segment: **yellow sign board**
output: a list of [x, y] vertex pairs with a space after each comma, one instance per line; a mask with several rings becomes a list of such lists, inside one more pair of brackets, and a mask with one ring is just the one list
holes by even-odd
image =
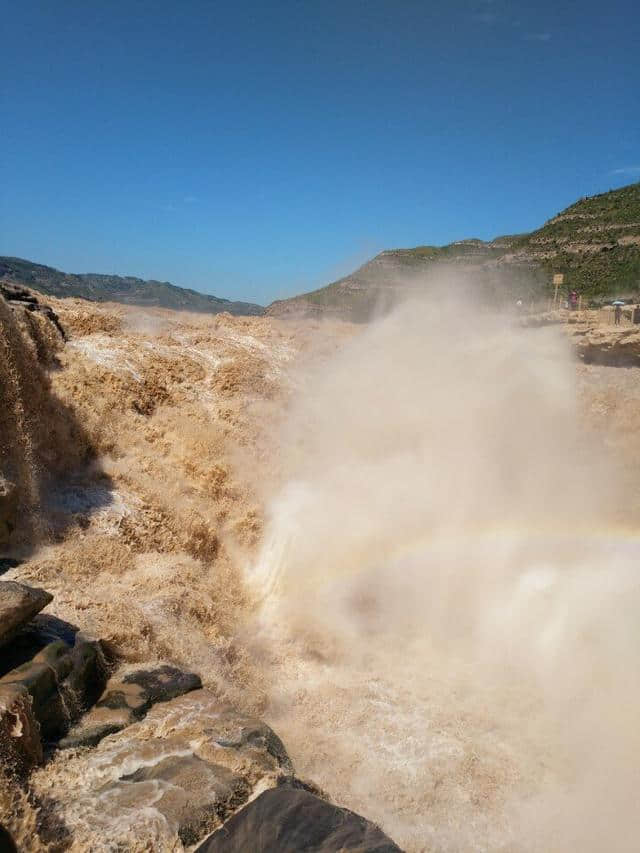
[[564, 282], [564, 274], [554, 274], [553, 277], [553, 284], [556, 285], [562, 285]]

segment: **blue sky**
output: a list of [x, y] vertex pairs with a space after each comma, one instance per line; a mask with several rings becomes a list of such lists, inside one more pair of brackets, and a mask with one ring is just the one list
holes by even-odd
[[218, 2], [30, 0], [3, 4], [0, 253], [29, 258], [67, 271], [118, 273], [165, 280], [215, 294], [263, 303], [328, 283], [384, 248], [443, 243], [471, 235], [483, 238], [532, 229], [578, 197], [640, 180], [640, 13], [636, 2], [525, 2], [446, 0], [290, 0]]

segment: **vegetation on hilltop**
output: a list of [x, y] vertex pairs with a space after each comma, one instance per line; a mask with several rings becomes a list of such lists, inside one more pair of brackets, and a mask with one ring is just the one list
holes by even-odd
[[458, 274], [473, 270], [472, 284], [496, 297], [544, 298], [553, 291], [553, 274], [564, 273], [564, 288], [578, 290], [588, 301], [599, 302], [615, 296], [631, 297], [640, 293], [640, 182], [619, 189], [580, 199], [532, 233], [501, 236], [488, 243], [475, 238], [462, 240], [440, 247], [426, 245], [408, 249], [386, 250], [351, 275], [320, 289], [270, 306], [269, 312], [276, 314], [297, 309], [338, 313], [354, 319], [366, 319], [378, 306], [391, 302], [405, 273], [429, 272], [433, 264], [454, 265]]

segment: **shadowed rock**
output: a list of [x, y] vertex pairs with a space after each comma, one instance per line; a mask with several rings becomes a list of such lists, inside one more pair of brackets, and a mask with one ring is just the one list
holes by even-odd
[[17, 848], [9, 832], [4, 826], [0, 825], [0, 850], [3, 853], [17, 853]]
[[[8, 557], [0, 557], [0, 575], [10, 570], [19, 566], [22, 562], [20, 559]], [[2, 517], [2, 511], [0, 508], [0, 517]], [[2, 534], [0, 531], [0, 542]]]
[[0, 681], [0, 685], [17, 684], [23, 686], [31, 696], [34, 715], [40, 725], [42, 736], [45, 740], [53, 739], [65, 733], [69, 724], [69, 714], [60, 691], [60, 684], [73, 668], [69, 647], [62, 641], [57, 641], [47, 646], [30, 661], [6, 674]]
[[351, 811], [332, 805], [303, 789], [288, 785], [284, 785], [265, 792], [227, 821], [222, 827], [197, 848], [198, 853], [267, 853], [349, 853], [401, 853], [400, 849], [377, 826]]
[[[7, 658], [19, 664], [0, 678], [0, 685], [20, 685], [26, 689], [32, 700], [33, 713], [40, 725], [42, 736], [45, 740], [54, 740], [66, 734], [70, 725], [102, 692], [106, 679], [106, 669], [98, 641], [84, 637], [80, 632], [76, 632], [73, 648], [60, 638], [41, 646], [56, 633], [52, 630], [56, 620], [46, 620], [41, 633], [36, 625], [32, 625], [15, 639], [16, 648], [9, 646]], [[57, 620], [66, 631], [68, 624]]]
[[53, 600], [53, 596], [45, 590], [28, 586], [12, 581], [1, 581], [0, 586], [0, 645], [3, 645], [13, 638], [18, 631], [46, 606]]

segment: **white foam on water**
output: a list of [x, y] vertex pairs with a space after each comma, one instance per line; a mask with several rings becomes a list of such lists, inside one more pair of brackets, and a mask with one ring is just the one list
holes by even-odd
[[268, 719], [285, 739], [300, 773], [311, 777], [339, 801], [377, 821], [408, 851], [635, 851], [640, 818], [631, 793], [640, 781], [636, 711], [640, 697], [639, 539], [623, 518], [634, 498], [619, 491], [615, 466], [579, 421], [571, 354], [557, 329], [521, 330], [464, 306], [414, 304], [373, 325], [305, 381], [282, 438], [283, 486], [270, 503], [264, 547], [247, 580], [261, 604], [256, 632], [266, 653], [270, 700]]

